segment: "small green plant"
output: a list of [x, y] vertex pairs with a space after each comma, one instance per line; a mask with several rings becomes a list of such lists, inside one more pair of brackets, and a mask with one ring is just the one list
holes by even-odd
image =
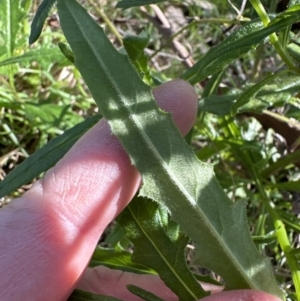
[[[297, 178], [296, 165], [299, 161], [299, 139], [290, 147], [296, 151], [282, 154], [274, 147], [274, 138], [268, 130], [263, 138], [258, 135], [261, 127], [257, 120], [264, 114], [300, 130], [299, 122], [292, 120], [299, 118], [299, 97], [300, 77], [298, 36], [291, 31], [292, 25], [299, 21], [300, 5], [297, 1], [291, 1], [286, 9], [278, 14], [268, 14], [259, 0], [251, 0], [246, 9], [250, 18], [239, 15], [237, 19], [229, 21], [220, 18], [219, 23], [239, 23], [238, 27], [196, 60], [187, 70], [181, 69], [178, 76], [194, 85], [202, 84], [199, 90], [199, 114], [194, 128], [190, 135], [195, 151], [184, 141], [168, 115], [159, 110], [153, 99], [150, 89], [164, 80], [151, 66], [149, 56], [145, 55], [145, 50], [152, 41], [146, 30], [136, 36], [130, 35], [121, 40], [123, 47], [118, 50], [113, 46], [102, 29], [76, 0], [57, 0], [57, 6], [60, 22], [66, 41], [59, 37], [60, 49], [79, 71], [89, 89], [102, 115], [108, 120], [113, 133], [117, 136], [143, 178], [143, 184], [138, 195], [117, 219], [118, 225], [111, 232], [121, 227], [126, 231], [113, 242], [114, 249], [97, 248], [91, 261], [92, 267], [100, 263], [109, 266], [116, 256], [122, 255], [126, 264], [119, 269], [129, 270], [135, 268], [146, 274], [155, 271], [172, 290], [183, 300], [195, 300], [206, 296], [206, 292], [200, 287], [196, 279], [203, 279], [186, 265], [185, 252], [186, 245], [191, 242], [195, 248], [193, 267], [204, 267], [221, 276], [226, 290], [249, 288], [268, 292], [283, 299], [287, 298], [300, 301], [300, 284], [299, 249], [292, 244], [291, 237], [299, 235], [300, 229], [295, 217], [287, 212], [287, 202], [283, 203], [282, 191], [300, 191], [300, 182]], [[47, 170], [61, 158], [81, 135], [98, 120], [100, 116], [96, 115], [67, 130], [30, 156], [0, 183], [0, 197], [7, 195]], [[56, 1], [44, 0], [38, 10], [32, 23], [30, 43], [34, 43], [39, 37], [50, 9]], [[7, 49], [1, 65], [29, 60], [44, 49], [24, 51], [24, 43], [19, 45], [24, 53], [14, 57], [15, 45]], [[289, 273], [288, 277], [274, 276], [270, 262], [263, 254], [271, 255], [272, 251], [279, 266], [285, 260]], [[165, 1], [133, 0], [121, 0], [116, 6], [124, 9]], [[268, 52], [279, 62], [271, 71], [260, 73], [261, 64], [270, 56]], [[134, 246], [133, 254], [125, 252], [118, 244], [125, 236]], [[10, 84], [9, 94], [16, 93], [12, 69], [6, 69], [6, 74]], [[91, 300], [92, 296], [81, 292], [74, 292], [72, 300]], [[285, 106], [290, 108], [285, 117], [268, 109]], [[21, 9], [22, 13], [13, 23], [16, 27], [29, 10], [28, 4]], [[132, 291], [150, 301], [148, 293], [131, 287]], [[196, 19], [180, 31], [198, 26]], [[245, 79], [233, 74], [241, 69], [247, 75]], [[196, 146], [205, 138], [208, 142], [201, 149]], [[289, 174], [288, 181], [281, 181], [285, 171]], [[288, 286], [283, 282], [291, 277], [293, 285]], [[212, 278], [204, 277], [204, 281], [216, 283]], [[231, 75], [236, 77], [238, 84], [230, 80]], [[169, 38], [169, 44], [175, 39], [174, 35]], [[278, 283], [283, 283], [280, 290]]]

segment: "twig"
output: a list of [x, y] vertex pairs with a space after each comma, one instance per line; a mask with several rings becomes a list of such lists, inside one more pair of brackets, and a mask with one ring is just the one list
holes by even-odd
[[[146, 10], [143, 6], [140, 9], [147, 19], [153, 23], [154, 25], [162, 35], [164, 38], [169, 39], [174, 33], [169, 22], [163, 13], [157, 5], [151, 5], [151, 7], [155, 13], [156, 17], [151, 16]], [[190, 54], [186, 48], [179, 41], [175, 39], [171, 41], [171, 46], [174, 51], [178, 54], [182, 61], [184, 65], [188, 68], [192, 67], [194, 64], [194, 62]]]

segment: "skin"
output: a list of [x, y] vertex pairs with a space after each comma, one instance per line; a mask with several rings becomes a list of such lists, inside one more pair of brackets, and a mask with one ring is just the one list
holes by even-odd
[[[103, 293], [130, 301], [142, 300], [126, 291], [126, 284], [133, 283], [153, 292], [168, 301], [178, 300], [176, 296], [165, 286], [158, 276], [132, 274], [101, 267], [86, 269], [87, 265], [99, 238], [107, 226], [124, 208], [130, 201], [141, 184], [141, 176], [134, 167], [117, 139], [111, 133], [107, 122], [103, 119], [80, 139], [66, 155], [51, 169], [45, 174], [44, 178], [36, 183], [22, 196], [0, 210], [0, 289], [2, 301], [30, 300], [35, 301], [66, 301], [75, 287], [98, 293]], [[159, 86], [153, 93], [162, 108], [171, 112], [174, 120], [182, 134], [186, 134], [195, 121], [197, 109], [197, 95], [188, 83], [178, 80]], [[278, 301], [279, 299], [261, 292], [245, 290], [220, 293], [201, 299], [205, 301], [250, 301], [254, 300], [267, 301]]]

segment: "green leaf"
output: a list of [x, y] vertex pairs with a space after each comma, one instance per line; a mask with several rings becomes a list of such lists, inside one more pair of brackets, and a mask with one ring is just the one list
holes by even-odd
[[70, 62], [74, 64], [75, 62], [74, 54], [73, 53], [69, 45], [65, 43], [58, 43], [59, 48], [64, 55]]
[[207, 295], [203, 290], [190, 271], [186, 264], [184, 251], [188, 241], [187, 236], [180, 236], [176, 241], [172, 242], [163, 229], [163, 221], [158, 204], [153, 202], [147, 201], [140, 197], [133, 200], [116, 220], [123, 226], [129, 239], [131, 240], [135, 247], [132, 257], [132, 261], [141, 264], [145, 265], [156, 271], [168, 287], [177, 294], [180, 300], [196, 300]]
[[268, 167], [264, 170], [261, 171], [261, 174], [263, 178], [266, 178], [278, 171], [284, 169], [291, 164], [294, 164], [299, 161], [300, 155], [300, 150], [297, 150], [292, 153], [290, 153], [279, 159]]
[[32, 0], [23, 0], [21, 3], [21, 5], [22, 9], [26, 11], [27, 12], [28, 12], [31, 6], [32, 2]]
[[221, 152], [222, 150], [227, 148], [228, 145], [227, 145], [226, 141], [222, 141], [214, 140], [212, 142], [207, 145], [203, 147], [196, 153], [198, 158], [201, 160], [205, 161], [212, 157], [216, 154]]
[[265, 78], [267, 79], [256, 84], [248, 84], [240, 90], [231, 90], [228, 95], [213, 95], [200, 99], [199, 106], [199, 111], [206, 111], [221, 116], [228, 115], [231, 111], [231, 107], [235, 105], [235, 103], [242, 101], [238, 106], [239, 112], [261, 112], [265, 109], [271, 106], [281, 106], [284, 104], [290, 103], [294, 96], [298, 94], [300, 87], [300, 77], [291, 73], [283, 76], [279, 73]]
[[[47, 124], [51, 126], [54, 126], [59, 127], [61, 122], [67, 114], [71, 114], [69, 108], [72, 106], [68, 105], [60, 105], [49, 103], [40, 103], [42, 104], [30, 103], [28, 102], [24, 104], [24, 108], [26, 115], [27, 119], [31, 121], [38, 117], [43, 123], [43, 124]], [[79, 118], [81, 119], [78, 115], [74, 115], [72, 114], [75, 118]]]
[[276, 231], [272, 231], [264, 235], [258, 236], [252, 236], [253, 241], [257, 244], [270, 244], [277, 241]]
[[226, 68], [218, 73], [216, 73], [213, 75], [211, 77], [207, 82], [203, 91], [202, 96], [203, 97], [207, 97], [212, 95], [216, 93], [218, 88], [220, 85], [224, 75]]
[[164, 301], [164, 300], [158, 297], [152, 293], [134, 285], [127, 285], [127, 289], [134, 294], [142, 298], [147, 301]]
[[45, 22], [51, 9], [56, 2], [58, 0], [43, 0], [43, 1], [40, 5], [35, 15], [31, 25], [31, 31], [29, 39], [29, 43], [30, 45], [34, 43], [39, 37], [42, 31]]
[[132, 35], [128, 35], [124, 37], [123, 42], [125, 48], [127, 53], [132, 61], [136, 61], [144, 52], [144, 50], [147, 46], [149, 42], [150, 38], [149, 34], [145, 31], [142, 31], [138, 36]]
[[284, 70], [284, 71], [273, 74], [266, 77], [262, 80], [249, 88], [243, 91], [238, 98], [231, 108], [231, 114], [233, 115], [237, 114], [240, 108], [244, 105], [250, 102], [251, 98], [254, 98], [257, 93], [265, 86], [270, 82], [279, 77], [286, 74], [289, 70]]
[[0, 0], [0, 24], [1, 30], [0, 41], [0, 45], [4, 45], [6, 52], [6, 57], [12, 57], [17, 44], [18, 39], [17, 35], [21, 27], [21, 22], [25, 17], [27, 12], [22, 8], [21, 4], [22, 0]]
[[19, 63], [25, 64], [25, 63], [33, 61], [42, 62], [46, 60], [53, 61], [51, 62], [56, 61], [56, 62], [61, 60], [62, 56], [60, 52], [57, 48], [43, 48], [35, 50], [31, 50], [22, 55], [18, 56], [14, 56], [2, 61], [0, 61], [0, 67], [7, 65]]
[[299, 63], [300, 61], [300, 46], [294, 43], [290, 43], [287, 47], [287, 49], [290, 55]]
[[113, 248], [117, 247], [118, 245], [123, 248], [126, 249], [131, 245], [130, 241], [127, 238], [125, 234], [125, 230], [117, 223], [116, 223], [113, 228], [109, 232], [105, 238], [104, 242], [109, 245]]
[[130, 59], [136, 68], [140, 75], [144, 80], [144, 82], [150, 85], [153, 85], [152, 77], [151, 76], [150, 69], [148, 65], [148, 59], [146, 55], [144, 54], [144, 50], [147, 46], [149, 42], [150, 38], [149, 34], [145, 31], [142, 31], [138, 36], [130, 35], [127, 36], [123, 39], [124, 47]]
[[44, 172], [54, 165], [73, 145], [83, 134], [99, 120], [99, 116], [95, 116], [90, 118], [68, 130], [60, 136], [55, 138], [48, 143], [24, 161], [14, 169], [6, 176], [4, 180], [0, 182], [0, 198], [12, 192], [21, 186], [28, 183], [34, 178], [38, 176], [43, 172]]
[[229, 114], [230, 114], [232, 105], [233, 105], [238, 97], [238, 95], [212, 95], [208, 97], [201, 98], [199, 102], [199, 106], [198, 111], [204, 111], [209, 112], [215, 114], [219, 116], [223, 116]]
[[96, 266], [103, 265], [108, 267], [112, 269], [116, 269], [133, 273], [150, 274], [156, 274], [153, 270], [148, 269], [145, 265], [132, 262], [131, 257], [131, 253], [124, 250], [119, 246], [113, 249], [103, 248], [98, 246], [95, 251], [89, 264], [90, 267], [94, 267]]
[[192, 67], [186, 71], [182, 78], [183, 79], [188, 81], [193, 84], [204, 79], [210, 75], [222, 70], [232, 62], [250, 50], [253, 49], [272, 33], [283, 29], [299, 20], [299, 11], [295, 10], [281, 15], [274, 19], [270, 23], [267, 27], [263, 27], [262, 23], [257, 20], [252, 21], [237, 30], [218, 45], [212, 48]]
[[68, 299], [68, 301], [124, 301], [119, 299], [112, 297], [98, 294], [94, 294], [92, 293], [79, 290], [75, 290], [72, 294]]
[[143, 6], [157, 3], [164, 2], [167, 0], [122, 0], [118, 2], [116, 6], [117, 8], [121, 8], [126, 9], [132, 7]]
[[277, 184], [270, 183], [269, 186], [275, 188], [282, 190], [299, 191], [300, 191], [300, 180], [296, 180], [298, 181], [292, 181], [281, 183], [275, 183]]
[[212, 166], [199, 162], [190, 147], [186, 145], [179, 132], [174, 125], [170, 115], [161, 111], [157, 106], [150, 92], [150, 88], [143, 83], [127, 58], [116, 50], [105, 35], [102, 29], [79, 4], [72, 0], [58, 0], [58, 10], [63, 31], [75, 55], [75, 63], [89, 88], [100, 110], [109, 122], [113, 133], [118, 137], [134, 164], [142, 174], [144, 184], [140, 192], [141, 195], [164, 203], [171, 214], [173, 220], [179, 224], [181, 229], [196, 243], [196, 254], [199, 260], [199, 264], [208, 268], [219, 274], [225, 280], [227, 289], [250, 288], [265, 291], [278, 296], [283, 296], [278, 288], [268, 260], [262, 258], [256, 249], [251, 239], [247, 222], [244, 202], [232, 203], [224, 193], [214, 176]]

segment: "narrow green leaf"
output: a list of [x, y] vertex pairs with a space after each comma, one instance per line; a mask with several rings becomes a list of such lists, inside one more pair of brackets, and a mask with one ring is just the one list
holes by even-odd
[[213, 140], [211, 143], [203, 147], [196, 153], [198, 158], [201, 160], [205, 161], [212, 157], [216, 154], [221, 152], [222, 150], [226, 149], [227, 145], [226, 141], [223, 141]]
[[294, 256], [300, 257], [300, 248], [296, 248], [298, 249], [294, 249], [290, 252], [288, 253]]
[[139, 264], [132, 262], [131, 257], [131, 253], [124, 250], [120, 247], [117, 247], [113, 249], [103, 248], [98, 246], [95, 251], [89, 264], [90, 267], [94, 267], [96, 266], [103, 265], [108, 267], [112, 269], [116, 269], [125, 271], [133, 273], [150, 274], [157, 274], [152, 270], [151, 270], [144, 265], [143, 264]]
[[31, 50], [22, 55], [18, 56], [14, 56], [2, 61], [0, 61], [0, 67], [7, 65], [19, 63], [25, 63], [30, 62], [34, 60], [40, 62], [44, 61], [45, 59], [53, 61], [60, 61], [62, 56], [60, 52], [57, 48], [42, 48], [35, 50]]
[[68, 301], [123, 301], [123, 300], [108, 296], [98, 294], [94, 294], [92, 293], [79, 290], [75, 290], [72, 294], [68, 299]]
[[261, 112], [265, 109], [271, 106], [281, 106], [291, 102], [293, 98], [298, 94], [300, 87], [300, 77], [291, 73], [287, 76], [280, 73], [266, 78], [266, 80], [258, 83], [259, 84], [248, 84], [239, 90], [231, 90], [228, 95], [213, 95], [200, 99], [199, 106], [199, 111], [206, 111], [221, 116], [230, 114], [232, 106], [240, 99], [242, 99], [242, 103], [239, 108], [239, 112]]
[[253, 241], [257, 244], [270, 244], [277, 241], [276, 231], [272, 231], [264, 235], [260, 236], [252, 236]]
[[146, 31], [142, 31], [138, 36], [129, 35], [127, 36], [123, 39], [124, 47], [131, 61], [134, 65], [142, 78], [143, 78], [144, 82], [150, 85], [151, 86], [153, 86], [153, 81], [151, 75], [150, 69], [148, 65], [148, 59], [144, 52], [144, 50], [147, 46], [149, 42], [150, 37], [148, 33]]
[[296, 231], [296, 232], [300, 232], [300, 229], [299, 220], [296, 216], [292, 216], [288, 213], [281, 211], [280, 216], [284, 224], [288, 226], [287, 227], [292, 229]]
[[296, 180], [298, 181], [293, 181], [281, 183], [275, 183], [277, 184], [270, 183], [269, 186], [275, 188], [283, 190], [298, 191], [300, 191], [300, 180]]
[[[299, 21], [300, 4], [296, 4], [296, 3], [293, 5], [288, 7], [286, 10], [279, 14], [273, 20], [272, 19], [268, 25], [271, 25], [276, 23], [284, 19], [288, 19], [292, 16], [296, 14], [298, 14], [298, 20], [296, 20], [296, 22]], [[293, 24], [288, 24], [291, 25]]]
[[226, 68], [218, 73], [215, 73], [207, 82], [204, 89], [202, 94], [202, 98], [210, 96], [216, 93], [218, 88], [220, 85], [226, 70]]
[[193, 84], [197, 83], [199, 81], [204, 79], [210, 75], [222, 70], [232, 62], [250, 50], [254, 48], [273, 32], [279, 31], [299, 20], [299, 11], [297, 10], [280, 15], [280, 17], [273, 19], [267, 27], [264, 27], [260, 21], [255, 20], [241, 27], [218, 45], [212, 48], [192, 67], [186, 71], [187, 72], [181, 77]]
[[184, 142], [179, 132], [174, 125], [170, 115], [161, 111], [154, 102], [149, 87], [142, 82], [126, 56], [119, 53], [113, 46], [105, 35], [102, 29], [78, 3], [72, 0], [58, 0], [58, 10], [63, 31], [75, 55], [75, 63], [82, 75], [101, 111], [109, 122], [113, 133], [118, 137], [134, 164], [142, 174], [144, 184], [139, 194], [163, 202], [171, 214], [172, 218], [179, 224], [181, 228], [197, 245], [196, 251], [199, 261], [199, 265], [205, 266], [222, 276], [228, 289], [249, 288], [266, 291], [277, 296], [283, 296], [278, 288], [268, 260], [262, 258], [256, 249], [251, 239], [247, 222], [244, 202], [232, 203], [224, 193], [214, 176], [212, 166], [199, 162], [191, 149]]
[[203, 290], [190, 271], [186, 264], [185, 255], [185, 248], [188, 242], [188, 238], [184, 236], [179, 237], [176, 241], [172, 242], [163, 229], [163, 222], [158, 204], [153, 202], [147, 201], [140, 197], [134, 199], [124, 211], [120, 215], [117, 220], [124, 228], [129, 239], [131, 240], [135, 247], [132, 257], [133, 262], [146, 265], [157, 272], [161, 278], [172, 291], [176, 293], [180, 300], [196, 300], [207, 295]]
[[23, 0], [21, 3], [21, 5], [22, 9], [26, 11], [27, 12], [28, 12], [31, 6], [32, 2], [32, 0]]
[[58, 0], [43, 0], [43, 1], [40, 5], [35, 15], [31, 25], [31, 31], [29, 39], [29, 43], [30, 45], [34, 43], [39, 37], [42, 31], [45, 22], [51, 9], [56, 2]]
[[27, 11], [24, 10], [21, 5], [22, 0], [0, 0], [0, 22], [1, 26], [0, 43], [1, 47], [3, 45], [6, 50], [6, 57], [12, 57], [18, 41], [17, 37], [20, 27], [22, 21], [26, 15]]
[[238, 113], [239, 109], [240, 108], [244, 105], [250, 102], [251, 98], [255, 97], [256, 94], [266, 85], [270, 82], [279, 77], [286, 74], [289, 70], [284, 70], [281, 72], [279, 72], [272, 75], [266, 77], [262, 80], [249, 88], [243, 91], [231, 108], [231, 114], [234, 115]]
[[74, 64], [75, 62], [74, 54], [73, 53], [69, 45], [65, 43], [58, 43], [59, 48], [63, 54], [70, 62]]
[[291, 164], [293, 164], [297, 162], [299, 162], [300, 154], [300, 150], [298, 150], [296, 151], [288, 154], [279, 159], [264, 170], [262, 171], [261, 172], [262, 177], [266, 178], [270, 175], [278, 171], [279, 170], [284, 169]]
[[132, 7], [143, 6], [157, 3], [164, 2], [167, 0], [120, 0], [115, 7], [120, 8], [126, 9]]
[[127, 289], [134, 294], [142, 298], [147, 301], [164, 301], [164, 300], [158, 297], [152, 293], [134, 285], [127, 285]]
[[290, 55], [299, 63], [300, 61], [300, 46], [294, 43], [290, 43], [287, 47], [287, 49]]
[[126, 236], [125, 231], [117, 222], [105, 238], [104, 242], [109, 245], [113, 248], [116, 248], [119, 244], [122, 248], [127, 249], [131, 244], [129, 240], [128, 240]]
[[52, 126], [60, 128], [62, 131], [68, 126], [65, 124], [63, 124], [63, 121], [72, 120], [73, 124], [79, 123], [83, 121], [83, 118], [71, 112], [71, 105], [61, 105], [50, 103], [39, 103], [41, 104], [27, 102], [23, 106], [25, 112], [26, 118], [30, 121], [34, 121], [37, 117], [42, 122], [44, 126]]
[[83, 134], [99, 120], [99, 116], [95, 116], [90, 118], [68, 130], [60, 136], [52, 140], [24, 161], [9, 173], [0, 184], [0, 198], [14, 191], [21, 186], [28, 183], [34, 178], [38, 176], [43, 172], [44, 172], [54, 165], [73, 145]]
[[215, 114], [219, 116], [223, 116], [229, 114], [230, 114], [232, 105], [234, 104], [239, 95], [212, 95], [207, 97], [201, 98], [199, 102], [199, 106], [198, 110], [199, 112], [204, 111]]
[[137, 60], [144, 52], [144, 50], [147, 46], [149, 42], [150, 38], [149, 34], [145, 31], [142, 31], [138, 36], [132, 35], [128, 35], [124, 37], [123, 42], [125, 48], [127, 53], [128, 54], [130, 59], [133, 61]]

